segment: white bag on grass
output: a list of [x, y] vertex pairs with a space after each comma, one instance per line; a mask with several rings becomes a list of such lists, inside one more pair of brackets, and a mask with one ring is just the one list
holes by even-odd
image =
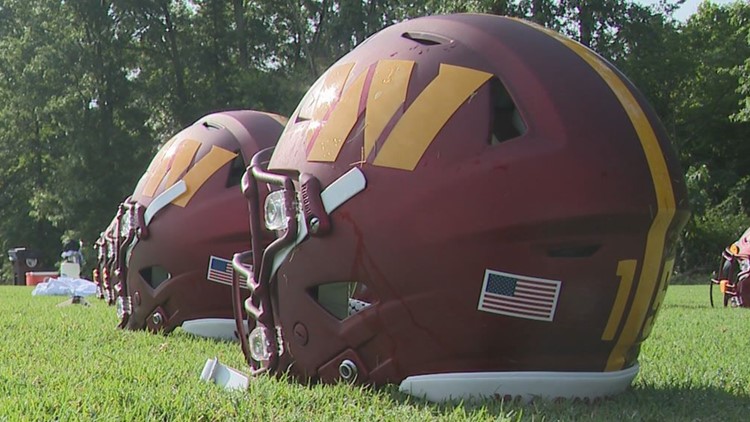
[[78, 278], [58, 277], [48, 279], [48, 281], [37, 284], [35, 288], [32, 292], [32, 296], [43, 295], [81, 296], [88, 296], [96, 293], [96, 284], [88, 280]]

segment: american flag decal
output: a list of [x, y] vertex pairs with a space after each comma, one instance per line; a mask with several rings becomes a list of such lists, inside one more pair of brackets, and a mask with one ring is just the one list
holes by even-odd
[[[231, 285], [232, 283], [233, 269], [232, 262], [229, 260], [214, 256], [210, 256], [207, 276], [207, 280], [223, 284]], [[246, 281], [245, 277], [241, 276], [240, 275], [241, 287], [245, 287], [244, 281]], [[252, 266], [248, 266], [250, 271], [252, 271]]]
[[560, 281], [550, 280], [512, 274], [489, 270], [485, 270], [483, 285], [479, 299], [478, 310], [515, 317], [544, 321], [553, 321], [561, 285]]

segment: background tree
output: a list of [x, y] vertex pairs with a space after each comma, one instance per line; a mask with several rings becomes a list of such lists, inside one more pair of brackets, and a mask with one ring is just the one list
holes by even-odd
[[747, 41], [750, 30], [750, 4], [738, 2], [730, 5], [720, 6], [704, 2], [681, 30], [681, 54], [690, 59], [684, 61], [679, 85], [675, 91], [674, 112], [674, 140], [685, 168], [693, 202], [693, 216], [683, 236], [683, 268], [689, 269], [713, 267], [714, 262], [708, 258], [709, 250], [715, 255], [739, 236], [750, 223], [748, 212], [750, 205], [750, 142], [750, 123], [735, 119], [742, 98], [740, 81], [735, 70], [744, 64], [750, 56], [750, 46]]
[[[225, 109], [258, 109], [289, 115], [311, 83], [333, 62], [378, 30], [407, 18], [438, 13], [473, 12], [502, 14], [528, 19], [561, 32], [591, 47], [622, 70], [649, 99], [672, 137], [685, 170], [694, 212], [685, 235], [678, 268], [682, 271], [712, 267], [720, 251], [748, 225], [750, 162], [750, 6], [741, 0], [729, 5], [704, 4], [686, 23], [675, 20], [672, 13], [685, 0], [666, 0], [650, 8], [630, 0], [237, 0], [0, 0], [0, 161], [0, 247], [29, 246], [43, 251], [50, 265], [57, 259], [62, 236], [82, 237], [89, 246], [111, 219], [119, 202], [129, 194], [161, 142], [205, 114]], [[7, 261], [1, 261], [6, 281], [10, 271]]]

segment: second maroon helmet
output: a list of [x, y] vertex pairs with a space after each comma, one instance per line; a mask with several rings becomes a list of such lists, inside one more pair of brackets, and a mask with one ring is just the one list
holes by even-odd
[[254, 111], [230, 111], [208, 115], [178, 133], [162, 147], [139, 182], [132, 196], [121, 204], [117, 218], [116, 296], [121, 328], [170, 332], [179, 326], [189, 332], [204, 336], [227, 338], [233, 337], [234, 327], [230, 287], [232, 275], [231, 257], [234, 252], [249, 247], [248, 205], [240, 190], [240, 180], [251, 157], [260, 150], [274, 145], [282, 131], [285, 118], [276, 115]]

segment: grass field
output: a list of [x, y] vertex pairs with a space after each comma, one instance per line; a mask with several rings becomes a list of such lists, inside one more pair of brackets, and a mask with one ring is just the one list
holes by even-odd
[[630, 390], [616, 397], [591, 403], [563, 401], [522, 403], [494, 401], [469, 404], [457, 403], [434, 405], [399, 394], [395, 388], [376, 389], [334, 385], [307, 386], [267, 377], [252, 380], [249, 390], [231, 393], [198, 379], [206, 358], [215, 357], [232, 367], [245, 369], [238, 345], [194, 338], [180, 331], [168, 336], [117, 330], [114, 309], [91, 297], [92, 306], [56, 307], [65, 297], [31, 297], [31, 287], [0, 286], [0, 421], [61, 420], [139, 421], [144, 420], [216, 421], [231, 420], [263, 421], [436, 420], [512, 420], [693, 421], [697, 420], [744, 421], [750, 413], [750, 366], [744, 352], [750, 352], [750, 309], [710, 309], [707, 286], [671, 286], [651, 337], [644, 345], [640, 357], [641, 371]]

